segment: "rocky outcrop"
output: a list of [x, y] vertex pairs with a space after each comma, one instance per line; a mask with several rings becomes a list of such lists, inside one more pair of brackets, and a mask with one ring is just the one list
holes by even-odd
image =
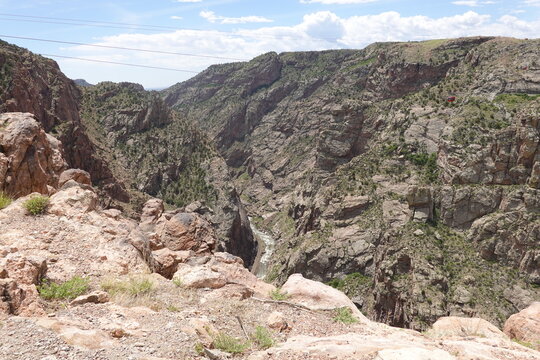
[[[538, 40], [478, 37], [411, 43], [374, 44], [362, 50], [268, 54], [248, 62], [212, 67], [187, 81], [162, 92], [165, 102], [210, 135], [236, 179], [235, 185], [258, 229], [276, 241], [266, 278], [282, 283], [293, 273], [342, 286], [369, 317], [395, 325], [425, 329], [441, 316], [481, 316], [499, 325], [528, 299], [539, 299], [540, 292], [526, 284], [537, 283], [538, 215], [531, 202], [538, 181], [538, 89], [540, 82], [537, 74]], [[264, 85], [251, 93], [253, 81], [244, 77], [255, 69], [264, 73]], [[513, 278], [519, 291], [510, 293], [503, 284]]]
[[89, 173], [83, 170], [77, 169], [68, 169], [60, 174], [58, 182], [58, 187], [62, 187], [66, 183], [71, 180], [72, 180], [78, 183], [91, 186], [92, 185], [91, 181], [91, 177]]
[[256, 243], [253, 239], [246, 214], [223, 159], [216, 154], [208, 138], [199, 131], [194, 125], [187, 122], [170, 109], [155, 92], [147, 92], [140, 85], [128, 83], [117, 84], [105, 82], [83, 91], [82, 111], [84, 123], [97, 134], [94, 140], [108, 151], [100, 151], [101, 156], [118, 165], [115, 169], [115, 175], [141, 192], [159, 197], [168, 203], [180, 207], [192, 206], [188, 212], [199, 212], [216, 230], [219, 241], [216, 245], [222, 249], [242, 257], [249, 266], [253, 263], [256, 252]]
[[2, 75], [3, 80], [0, 86], [0, 112], [20, 112], [34, 114], [35, 119], [40, 123], [46, 132], [54, 132], [67, 150], [64, 154], [68, 167], [83, 169], [90, 173], [95, 184], [100, 186], [111, 196], [122, 201], [127, 201], [129, 197], [123, 184], [114, 177], [107, 162], [97, 154], [96, 146], [89, 138], [86, 130], [80, 119], [79, 110], [80, 91], [72, 80], [68, 79], [60, 70], [57, 64], [52, 60], [33, 54], [29, 51], [0, 41], [0, 67], [6, 72]]
[[287, 294], [292, 302], [300, 304], [314, 310], [329, 309], [334, 309], [344, 307], [350, 309], [352, 314], [360, 320], [366, 322], [367, 320], [347, 296], [340, 291], [316, 281], [306, 279], [300, 274], [293, 274], [288, 279], [283, 286], [281, 290]]
[[449, 338], [450, 337], [466, 337], [471, 336], [476, 337], [495, 338], [506, 339], [504, 333], [495, 326], [487, 321], [478, 318], [448, 317], [444, 317], [437, 320], [433, 325], [430, 331], [432, 336]]
[[271, 291], [275, 290], [274, 286], [259, 279], [245, 268], [242, 259], [226, 253], [216, 253], [212, 256], [192, 259], [185, 264], [181, 264], [172, 278], [183, 286], [190, 288], [207, 288], [218, 289], [222, 288], [228, 284], [235, 284], [247, 288], [250, 292], [263, 297], [268, 297]]
[[539, 104], [534, 102], [519, 109], [519, 113], [512, 117], [509, 126], [495, 133], [486, 147], [478, 147], [473, 151], [455, 146], [452, 142], [447, 141], [442, 143], [439, 155], [439, 160], [444, 170], [442, 176], [446, 182], [457, 184], [499, 184], [503, 185], [518, 184], [531, 184], [534, 188], [537, 183], [537, 164], [540, 160], [540, 118], [537, 111]]
[[39, 301], [39, 297], [36, 285], [39, 285], [44, 277], [47, 270], [47, 264], [45, 259], [34, 257], [26, 257], [11, 253], [7, 256], [0, 259], [0, 319], [9, 315], [32, 316], [42, 316], [46, 313]]
[[12, 196], [23, 196], [35, 192], [49, 194], [48, 186], [55, 188], [58, 186], [59, 177], [66, 166], [62, 154], [63, 150], [60, 142], [51, 136], [46, 134], [39, 122], [35, 120], [32, 114], [26, 113], [6, 113], [0, 115], [0, 190]]
[[198, 254], [211, 253], [215, 246], [215, 235], [210, 225], [197, 215], [193, 213], [177, 213], [168, 220], [164, 225], [161, 234], [161, 241], [163, 245], [173, 251], [190, 250], [194, 251]]
[[504, 326], [504, 333], [510, 337], [526, 344], [539, 351], [540, 351], [540, 302], [535, 302], [529, 306], [529, 307], [510, 317], [506, 322]]

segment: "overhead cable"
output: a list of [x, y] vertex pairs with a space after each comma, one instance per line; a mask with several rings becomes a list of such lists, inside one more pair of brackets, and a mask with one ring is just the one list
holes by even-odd
[[[141, 24], [141, 25], [130, 23], [112, 22], [93, 20], [87, 20], [67, 18], [61, 18], [38, 16], [23, 15], [6, 13], [0, 13], [0, 16], [7, 16], [12, 18], [0, 18], [0, 20], [29, 22], [36, 23], [47, 23], [67, 25], [84, 26], [121, 29], [134, 29], [142, 31], [157, 32], [161, 32], [165, 30], [182, 31], [195, 31], [210, 32], [232, 37], [251, 38], [283, 39], [287, 38], [305, 40], [307, 37], [292, 34], [288, 35], [276, 35], [256, 33], [244, 33], [225, 31], [196, 28], [181, 28], [168, 26], [148, 25]], [[336, 37], [316, 37], [319, 39], [329, 41], [335, 41]]]
[[184, 56], [195, 57], [218, 59], [224, 60], [247, 61], [248, 59], [226, 57], [206, 55], [202, 55], [189, 53], [183, 53], [155, 50], [134, 48], [114, 46], [94, 44], [66, 41], [47, 39], [28, 37], [10, 35], [6, 35], [0, 34], [0, 37], [18, 39], [26, 40], [47, 42], [73, 45], [93, 47], [103, 48], [124, 50], [144, 52], [153, 53]]
[[102, 63], [106, 63], [111, 64], [128, 66], [135, 67], [155, 69], [172, 71], [192, 73], [198, 74], [200, 72], [196, 71], [189, 70], [170, 68], [163, 67], [144, 65], [127, 63], [111, 61], [92, 59], [67, 56], [51, 54], [43, 54], [42, 52], [41, 56], [48, 57], [63, 58], [84, 61]]

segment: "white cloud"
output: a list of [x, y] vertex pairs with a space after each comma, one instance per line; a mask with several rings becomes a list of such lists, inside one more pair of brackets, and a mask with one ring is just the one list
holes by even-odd
[[170, 16], [171, 19], [176, 20], [181, 20], [184, 18], [180, 16]]
[[380, 1], [378, 0], [300, 0], [300, 3], [307, 4], [315, 3], [328, 4], [341, 4], [339, 5], [348, 4], [359, 4], [373, 2]]
[[264, 17], [258, 16], [230, 17], [226, 17], [217, 15], [212, 11], [201, 11], [199, 15], [207, 20], [212, 23], [229, 24], [257, 23], [266, 23], [273, 22], [273, 20]]
[[177, 2], [184, 3], [193, 3], [202, 2], [202, 0], [176, 0]]
[[[397, 12], [386, 12], [375, 15], [341, 17], [332, 12], [324, 11], [305, 15], [300, 23], [292, 26], [262, 26], [256, 29], [242, 29], [231, 32], [192, 30], [179, 30], [172, 32], [153, 34], [122, 34], [103, 38], [97, 44], [103, 45], [146, 49], [182, 53], [200, 54], [240, 59], [249, 59], [269, 51], [281, 52], [286, 51], [317, 50], [344, 48], [362, 48], [371, 43], [379, 41], [408, 41], [481, 35], [508, 36], [523, 38], [536, 38], [540, 32], [540, 20], [527, 21], [508, 15], [497, 18], [471, 11], [452, 16], [436, 18], [424, 16], [403, 16]], [[136, 69], [118, 66], [76, 62], [72, 60], [58, 60], [63, 69], [70, 76], [76, 78], [82, 77], [92, 83], [104, 80], [119, 81], [135, 81], [149, 87], [166, 86], [193, 76], [192, 74]], [[117, 61], [154, 66], [200, 71], [215, 63], [231, 62], [233, 60], [194, 57], [127, 51], [76, 46], [70, 47], [64, 55]]]
[[459, 1], [453, 1], [452, 4], [463, 6], [478, 7], [478, 6], [494, 4], [497, 2], [493, 1], [489, 1], [469, 0], [461, 0]]
[[525, 0], [524, 3], [525, 4], [531, 6], [540, 6], [540, 0]]

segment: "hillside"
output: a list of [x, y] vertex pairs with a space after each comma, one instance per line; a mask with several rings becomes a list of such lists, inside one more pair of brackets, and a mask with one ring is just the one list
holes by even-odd
[[[163, 211], [158, 207], [142, 209], [149, 197], [163, 198], [168, 211], [160, 222], [142, 226], [151, 230], [182, 213], [196, 213], [216, 231], [211, 250], [224, 250], [243, 259], [244, 263], [267, 281], [280, 286], [296, 272], [344, 291], [370, 320], [425, 331], [443, 315], [483, 317], [501, 328], [509, 316], [540, 300], [540, 64], [540, 40], [479, 37], [402, 43], [376, 43], [364, 49], [289, 53], [267, 53], [247, 62], [213, 66], [193, 78], [160, 92], [146, 91], [138, 84], [106, 82], [82, 89], [66, 78], [52, 61], [2, 42], [2, 111], [32, 112], [46, 131], [60, 138], [67, 168], [81, 168], [89, 172], [94, 185], [103, 192], [97, 197], [104, 208], [116, 207], [136, 219]], [[16, 197], [56, 187], [61, 168], [45, 167], [39, 183], [27, 185], [24, 192], [10, 195]], [[183, 255], [164, 253], [158, 254], [166, 269], [157, 271], [169, 278]], [[162, 250], [152, 234], [143, 236], [153, 251]], [[180, 216], [174, 231], [179, 231], [194, 219]], [[10, 191], [7, 180], [1, 190]]]
[[[490, 360], [540, 360], [540, 339], [536, 319], [540, 311], [539, 301], [506, 321], [504, 332], [481, 318], [442, 317], [425, 333], [391, 327], [368, 320], [345, 294], [327, 285], [304, 278], [301, 274], [291, 275], [281, 289], [258, 278], [247, 269], [241, 258], [217, 250], [218, 238], [214, 228], [199, 213], [180, 209], [165, 211], [162, 200], [152, 199], [146, 202], [138, 221], [128, 218], [118, 209], [105, 209], [99, 205], [99, 194], [90, 183], [90, 174], [80, 169], [65, 169], [65, 162], [60, 151], [62, 144], [44, 130], [40, 123], [29, 113], [2, 113], [0, 119], [0, 164], [5, 165], [5, 160], [23, 159], [7, 162], [7, 173], [39, 191], [45, 187], [49, 197], [35, 193], [0, 203], [0, 318], [0, 357], [5, 360], [102, 359], [172, 360], [177, 359], [284, 359], [392, 360], [396, 359], [441, 360], [469, 360], [475, 358]], [[23, 156], [30, 149], [38, 150], [41, 157]], [[40, 160], [40, 167], [30, 166], [36, 160]], [[0, 171], [0, 184], [7, 180]], [[29, 172], [35, 176], [23, 177]]]
[[422, 329], [444, 314], [481, 315], [500, 325], [516, 308], [521, 308], [532, 299], [538, 299], [540, 230], [538, 196], [540, 163], [539, 140], [540, 86], [539, 41], [484, 37], [407, 43], [378, 43], [358, 51], [346, 50], [297, 53], [265, 54], [249, 62], [214, 66], [190, 80], [163, 91], [164, 102], [208, 133], [236, 176], [236, 184], [256, 225], [273, 237], [277, 245], [269, 265], [268, 280], [284, 281], [289, 273], [300, 272], [312, 278], [333, 283], [346, 290], [368, 316], [391, 324]]

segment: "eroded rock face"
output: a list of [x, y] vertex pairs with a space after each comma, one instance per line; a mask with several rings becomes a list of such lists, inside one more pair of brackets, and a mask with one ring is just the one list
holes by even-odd
[[534, 302], [530, 306], [516, 314], [512, 315], [506, 322], [504, 326], [504, 333], [513, 339], [516, 339], [531, 345], [536, 350], [540, 351], [540, 302]]
[[192, 250], [198, 254], [211, 253], [215, 247], [215, 234], [211, 226], [203, 219], [195, 213], [178, 213], [170, 218], [164, 225], [161, 235], [161, 242], [168, 248], [173, 251]]
[[64, 184], [70, 180], [74, 180], [78, 183], [91, 186], [92, 185], [91, 178], [89, 173], [83, 170], [79, 169], [68, 169], [60, 174], [58, 182], [58, 187], [62, 187]]
[[50, 204], [45, 214], [38, 217], [29, 217], [21, 205], [27, 198], [19, 198], [6, 208], [0, 211], [0, 227], [7, 230], [0, 233], [0, 244], [13, 250], [7, 257], [20, 256], [28, 258], [38, 257], [47, 260], [47, 278], [53, 281], [65, 281], [74, 276], [92, 275], [97, 276], [109, 276], [125, 274], [132, 271], [137, 272], [149, 271], [149, 264], [152, 264], [148, 242], [135, 222], [119, 216], [113, 216], [108, 212], [103, 212], [97, 205], [97, 195], [92, 188], [70, 180], [71, 186], [62, 188], [50, 198]]
[[15, 196], [23, 196], [33, 192], [38, 192], [44, 194], [48, 193], [47, 185], [57, 188], [60, 175], [67, 165], [63, 160], [61, 143], [50, 135], [46, 134], [39, 122], [37, 122], [32, 114], [26, 113], [5, 113], [0, 115], [0, 189], [6, 193]]
[[38, 292], [36, 287], [45, 275], [47, 270], [47, 265], [45, 259], [33, 256], [27, 257], [12, 253], [4, 258], [0, 258], [0, 318], [10, 315], [31, 316], [43, 316], [45, 312], [39, 300]]
[[33, 54], [27, 50], [3, 42], [0, 46], [0, 66], [9, 69], [4, 75], [7, 85], [0, 95], [0, 112], [17, 112], [32, 113], [46, 132], [57, 131], [59, 139], [67, 150], [64, 156], [69, 167], [83, 169], [90, 173], [95, 184], [99, 185], [112, 196], [123, 201], [128, 201], [129, 197], [124, 185], [113, 176], [106, 159], [100, 157], [94, 144], [88, 135], [81, 121], [79, 113], [80, 108], [79, 103], [81, 94], [75, 83], [66, 77], [60, 70], [56, 62]]
[[537, 187], [538, 171], [538, 163], [540, 155], [540, 119], [537, 112], [537, 105], [531, 104], [520, 109], [509, 127], [497, 133], [491, 144], [487, 147], [478, 149], [478, 151], [470, 152], [449, 148], [447, 143], [443, 143], [440, 153], [444, 171], [443, 177], [448, 183], [461, 184], [474, 183], [507, 185], [514, 184], [524, 184], [528, 183], [533, 187]]

